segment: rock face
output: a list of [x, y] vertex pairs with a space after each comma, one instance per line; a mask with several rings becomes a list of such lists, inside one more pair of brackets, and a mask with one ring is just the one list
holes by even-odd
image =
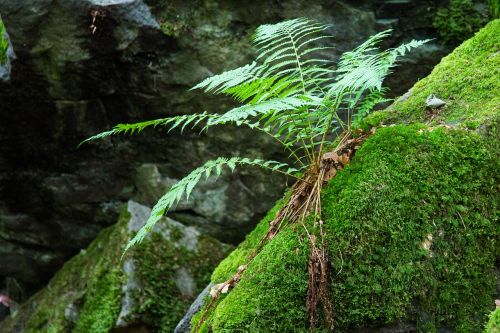
[[37, 332], [64, 333], [71, 332], [94, 333], [133, 330], [149, 332], [172, 332], [176, 324], [195, 297], [207, 284], [212, 269], [227, 253], [230, 247], [210, 237], [201, 235], [194, 227], [187, 227], [171, 219], [166, 219], [157, 225], [151, 235], [138, 247], [132, 250], [120, 262], [120, 258], [126, 243], [145, 222], [151, 209], [129, 200], [117, 224], [102, 231], [94, 242], [86, 249], [66, 263], [47, 286], [23, 304], [13, 316], [0, 323], [0, 331], [7, 333]]
[[[204, 111], [215, 111], [229, 107], [229, 102], [186, 91], [196, 82], [213, 73], [244, 64], [252, 52], [249, 46], [249, 34], [257, 25], [303, 15], [331, 24], [337, 48], [332, 54], [333, 59], [377, 31], [394, 27], [394, 37], [388, 44], [398, 44], [402, 39], [435, 37], [432, 28], [432, 10], [439, 1], [256, 1], [243, 4], [230, 1], [83, 0], [2, 0], [0, 10], [18, 59], [12, 63], [11, 82], [0, 84], [0, 124], [0, 143], [0, 279], [9, 278], [24, 291], [17, 298], [22, 299], [40, 286], [72, 255], [89, 244], [99, 231], [117, 217], [120, 204], [133, 196], [145, 204], [151, 204], [168, 185], [202, 162], [212, 157], [241, 155], [279, 159], [285, 157], [268, 139], [240, 129], [223, 128], [198, 136], [195, 132], [185, 136], [159, 131], [148, 131], [134, 139], [118, 138], [76, 149], [80, 140], [119, 123]], [[175, 213], [176, 219], [199, 227], [222, 240], [235, 243], [262, 217], [285, 186], [285, 180], [258, 171], [244, 170], [222, 178], [219, 182], [205, 184], [192, 202]], [[398, 94], [425, 74], [448, 50], [435, 41], [413, 55], [388, 82]]]
[[[500, 100], [498, 37], [500, 33], [500, 20], [495, 20], [445, 58], [428, 76], [413, 87], [411, 95], [395, 104], [390, 110], [373, 113], [361, 127], [377, 126], [376, 132], [366, 140], [346, 168], [339, 172], [322, 191], [322, 228], [330, 265], [328, 292], [332, 303], [335, 332], [373, 333], [378, 332], [481, 332], [500, 294], [498, 272], [500, 236], [498, 227], [500, 195], [498, 191], [500, 144], [498, 107]], [[266, 241], [270, 223], [283, 202], [279, 202], [235, 251], [219, 265], [212, 276], [213, 285], [230, 281], [244, 264], [248, 266], [228, 293], [223, 293], [203, 309], [192, 319], [192, 332], [308, 332], [310, 325], [306, 304], [308, 297], [308, 269], [310, 249], [306, 232], [302, 226], [295, 224], [285, 225], [274, 238]], [[429, 118], [426, 100], [431, 91], [449, 102]], [[326, 320], [321, 316], [315, 331], [330, 332]], [[319, 236], [319, 228], [310, 221], [305, 221], [308, 231]], [[492, 314], [488, 329], [494, 332], [498, 311]], [[248, 263], [249, 254], [255, 251], [259, 253]]]

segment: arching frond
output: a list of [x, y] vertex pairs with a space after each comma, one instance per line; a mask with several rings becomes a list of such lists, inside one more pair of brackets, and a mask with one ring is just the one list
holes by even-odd
[[309, 96], [301, 96], [297, 97], [293, 97], [275, 98], [254, 104], [247, 104], [233, 109], [225, 113], [218, 117], [210, 119], [208, 123], [209, 126], [231, 122], [235, 122], [253, 117], [259, 116], [259, 117], [271, 112], [293, 111], [304, 106], [308, 106], [315, 105], [318, 101], [318, 100]]
[[121, 134], [130, 134], [130, 135], [141, 132], [148, 127], [152, 127], [163, 126], [169, 128], [169, 131], [179, 127], [181, 128], [181, 133], [190, 124], [192, 129], [197, 126], [200, 122], [206, 121], [212, 118], [218, 117], [219, 115], [204, 112], [200, 114], [183, 115], [159, 119], [153, 120], [130, 124], [118, 124], [111, 130], [103, 132], [88, 138], [79, 144], [79, 146], [87, 142], [105, 138], [111, 136]]
[[220, 93], [244, 83], [247, 83], [253, 80], [258, 78], [258, 74], [261, 68], [255, 61], [253, 63], [231, 70], [224, 72], [221, 74], [212, 76], [206, 79], [194, 86], [191, 90], [197, 89], [201, 89], [207, 92], [216, 93]]
[[289, 166], [288, 164], [275, 161], [266, 161], [258, 159], [254, 159], [234, 157], [230, 158], [219, 157], [218, 159], [208, 161], [202, 166], [194, 170], [189, 174], [174, 185], [164, 194], [153, 208], [151, 214], [146, 223], [129, 242], [126, 247], [124, 252], [134, 245], [141, 242], [145, 237], [154, 227], [157, 222], [161, 219], [163, 215], [177, 204], [183, 199], [189, 199], [190, 195], [195, 187], [202, 179], [206, 179], [212, 176], [219, 177], [222, 173], [224, 166], [234, 172], [236, 167], [246, 165], [251, 166], [255, 166], [270, 170], [279, 172], [291, 176], [298, 170]]
[[335, 95], [347, 91], [359, 93], [362, 95], [365, 91], [374, 89], [381, 90], [382, 84], [385, 78], [401, 56], [403, 56], [412, 49], [421, 46], [430, 40], [417, 41], [413, 40], [394, 49], [390, 49], [385, 51], [380, 51], [378, 46], [383, 39], [389, 35], [391, 30], [386, 30], [371, 37], [365, 42], [350, 52], [346, 52], [342, 55], [337, 68], [337, 77], [334, 83], [329, 86], [329, 95]]

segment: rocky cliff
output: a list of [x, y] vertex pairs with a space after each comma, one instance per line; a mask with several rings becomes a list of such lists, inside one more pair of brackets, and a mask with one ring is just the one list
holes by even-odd
[[[234, 1], [76, 0], [2, 0], [0, 10], [16, 55], [9, 82], [0, 84], [0, 277], [8, 279], [18, 292], [16, 298], [23, 299], [39, 287], [71, 256], [89, 244], [101, 229], [116, 220], [120, 205], [132, 197], [144, 204], [152, 204], [159, 194], [195, 165], [216, 155], [239, 155], [276, 158], [281, 154], [266, 138], [227, 128], [199, 135], [194, 134], [181, 138], [176, 134], [150, 131], [134, 139], [120, 138], [75, 149], [81, 140], [114, 124], [206, 110], [212, 111], [227, 107], [229, 102], [186, 91], [193, 83], [213, 73], [245, 63], [252, 51], [248, 46], [249, 34], [256, 25], [304, 15], [331, 24], [338, 48], [331, 54], [334, 58], [380, 29], [394, 28], [394, 37], [388, 44], [398, 43], [403, 39], [436, 37], [432, 24], [438, 1], [343, 1], [323, 0], [301, 1], [254, 1], [243, 4]], [[175, 213], [176, 219], [199, 227], [219, 239], [235, 243], [262, 217], [285, 186], [285, 180], [257, 172], [244, 171], [204, 185], [191, 202]], [[410, 58], [388, 82], [396, 94], [404, 91], [419, 78], [424, 76], [448, 49], [436, 40]]]

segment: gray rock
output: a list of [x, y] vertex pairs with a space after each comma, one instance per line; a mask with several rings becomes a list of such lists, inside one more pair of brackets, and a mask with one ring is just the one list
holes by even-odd
[[[123, 261], [120, 260], [126, 244], [146, 222], [152, 210], [133, 201], [129, 201], [117, 224], [103, 231], [88, 248], [67, 262], [46, 287], [22, 304], [14, 315], [0, 323], [0, 333], [18, 333], [50, 330], [55, 333], [66, 333], [80, 326], [87, 328], [100, 316], [107, 319], [98, 323], [101, 330], [126, 332], [138, 329], [172, 331], [175, 326], [196, 296], [209, 281], [209, 276], [206, 272], [211, 270], [232, 248], [214, 239], [193, 231], [194, 227], [187, 227], [170, 219], [163, 219], [158, 222], [153, 232], [146, 237], [141, 246], [155, 247], [160, 246], [162, 251], [168, 251], [171, 255], [151, 254], [150, 258], [133, 251], [128, 252]], [[152, 277], [159, 271], [157, 278]], [[162, 295], [159, 301], [157, 295]]]
[[[122, 301], [120, 312], [116, 321], [116, 327], [126, 327], [130, 321], [137, 319], [137, 317], [134, 313], [134, 308], [137, 304], [133, 297], [134, 293], [138, 291], [141, 287], [140, 282], [137, 277], [135, 272], [136, 270], [136, 266], [133, 259], [128, 259], [124, 261], [123, 268], [124, 273], [126, 277], [126, 280], [122, 287], [123, 296]], [[130, 209], [130, 202], [129, 207]]]
[[213, 283], [209, 283], [205, 288], [198, 296], [194, 302], [191, 305], [185, 315], [175, 328], [174, 333], [187, 333], [191, 332], [191, 320], [196, 313], [202, 308], [205, 302], [206, 297], [209, 296], [211, 288], [213, 287]]
[[429, 95], [426, 100], [426, 107], [432, 109], [440, 108], [446, 105], [446, 102], [440, 99], [435, 95]]
[[180, 267], [182, 268], [177, 269], [175, 273], [175, 283], [177, 287], [181, 292], [183, 296], [188, 297], [193, 297], [197, 295], [195, 295], [196, 289], [196, 283], [193, 277], [189, 271], [184, 267]]

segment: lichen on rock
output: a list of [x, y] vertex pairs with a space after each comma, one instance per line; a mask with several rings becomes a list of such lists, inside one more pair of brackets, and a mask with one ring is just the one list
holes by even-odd
[[[498, 105], [498, 35], [500, 23], [497, 19], [441, 62], [430, 76], [416, 84], [408, 98], [391, 109], [374, 114], [363, 124], [380, 126], [357, 152], [351, 163], [334, 178], [322, 192], [322, 219], [331, 266], [329, 283], [334, 315], [335, 332], [381, 332], [390, 329], [400, 332], [478, 332], [482, 330], [493, 307], [497, 287], [495, 270], [499, 252], [498, 205], [500, 201], [498, 175], [500, 155]], [[192, 330], [203, 332], [308, 332], [309, 328], [306, 300], [308, 281], [307, 265], [309, 248], [304, 230], [299, 224], [283, 227], [276, 237], [266, 243], [254, 259], [248, 262], [248, 258], [265, 235], [280, 202], [239, 247], [221, 263], [212, 276], [212, 283], [218, 284], [233, 276], [241, 264], [249, 264], [234, 288], [206, 306], [192, 319]], [[445, 99], [447, 104], [432, 120], [426, 116], [425, 100], [432, 93]], [[329, 331], [325, 326], [317, 328], [318, 332]]]
[[227, 253], [230, 247], [199, 233], [194, 227], [187, 227], [171, 219], [164, 219], [142, 245], [129, 252], [120, 259], [127, 242], [145, 222], [150, 213], [150, 209], [131, 200], [123, 210], [118, 223], [102, 231], [94, 242], [86, 249], [66, 263], [45, 288], [33, 296], [10, 318], [0, 324], [0, 331], [10, 333], [44, 333], [105, 333], [117, 328], [140, 327], [151, 329], [156, 332], [171, 332], [198, 293], [205, 287], [209, 280], [211, 270]]

